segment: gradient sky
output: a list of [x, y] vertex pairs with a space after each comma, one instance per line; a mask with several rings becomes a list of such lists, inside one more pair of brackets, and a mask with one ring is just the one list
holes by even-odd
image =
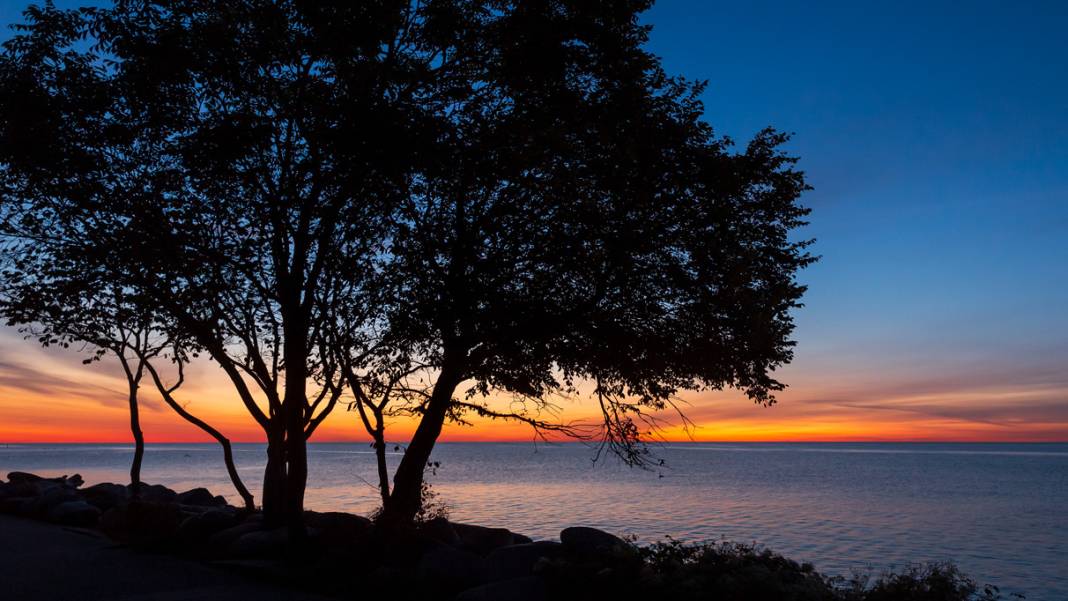
[[[718, 3], [663, 0], [646, 18], [655, 25], [651, 46], [671, 72], [708, 80], [707, 117], [719, 132], [742, 142], [767, 124], [796, 134], [790, 146], [816, 189], [804, 198], [814, 211], [805, 235], [815, 237], [822, 260], [801, 276], [811, 288], [797, 317], [797, 360], [780, 374], [790, 387], [775, 407], [762, 410], [732, 392], [685, 396], [698, 440], [1068, 440], [1068, 35], [1068, 4], [1057, 2]], [[44, 352], [9, 329], [0, 331], [0, 441], [128, 441], [123, 380], [110, 362], [83, 368], [74, 353]], [[260, 440], [261, 434], [212, 365], [196, 365], [181, 398], [235, 440]], [[144, 427], [149, 442], [205, 439], [152, 397], [145, 400]], [[477, 428], [449, 429], [447, 440], [529, 440], [529, 432], [518, 426], [479, 424]], [[316, 440], [364, 440], [354, 415], [340, 410], [321, 427]], [[589, 401], [564, 402], [565, 417], [578, 418], [594, 414]], [[2, 2], [0, 21], [14, 22], [23, 3]], [[412, 424], [396, 423], [393, 438], [410, 434]]]

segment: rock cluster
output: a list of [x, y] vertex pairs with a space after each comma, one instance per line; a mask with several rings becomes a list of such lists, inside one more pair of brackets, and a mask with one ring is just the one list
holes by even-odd
[[535, 541], [504, 529], [495, 529], [435, 520], [421, 526], [420, 530], [441, 544], [423, 553], [417, 564], [416, 579], [428, 594], [453, 593], [458, 601], [498, 600], [507, 601], [532, 601], [556, 598], [552, 585], [557, 576], [577, 569], [591, 575], [628, 564], [640, 563], [636, 548], [621, 538], [595, 528], [583, 527], [565, 528], [560, 535], [560, 541]]
[[135, 492], [130, 486], [102, 482], [82, 489], [84, 482], [80, 475], [47, 478], [24, 472], [10, 472], [6, 482], [0, 480], [0, 512], [49, 521], [66, 526], [89, 528], [97, 527], [114, 538], [126, 542], [143, 538], [168, 537], [174, 535], [185, 522], [203, 520], [203, 515], [210, 512], [236, 516], [238, 510], [228, 505], [223, 497], [213, 495], [202, 487], [179, 493], [161, 485], [141, 484]]
[[127, 486], [105, 483], [85, 487], [79, 475], [50, 478], [14, 471], [0, 485], [0, 512], [50, 521], [68, 527], [95, 528], [116, 541], [208, 562], [284, 586], [310, 590], [343, 599], [389, 598], [398, 601], [560, 601], [606, 599], [621, 601], [719, 599], [725, 601], [994, 601], [1002, 597], [990, 588], [982, 589], [951, 565], [937, 564], [871, 580], [865, 576], [846, 581], [821, 575], [810, 564], [801, 564], [756, 546], [729, 543], [685, 544], [672, 540], [639, 548], [616, 536], [589, 526], [564, 528], [557, 541], [535, 541], [506, 529], [456, 523], [440, 518], [412, 526], [376, 524], [365, 518], [347, 513], [305, 512], [306, 533], [292, 541], [288, 529], [267, 527], [260, 513], [234, 508], [202, 487], [179, 493], [163, 486], [142, 484], [135, 492]]
[[[635, 549], [623, 539], [593, 528], [575, 527], [562, 530], [559, 541], [536, 541], [506, 529], [455, 523], [439, 517], [411, 528], [378, 532], [371, 521], [363, 517], [339, 512], [305, 512], [306, 539], [294, 544], [286, 528], [267, 528], [260, 514], [229, 506], [224, 499], [201, 487], [180, 493], [160, 485], [141, 484], [136, 493], [128, 486], [104, 482], [83, 488], [80, 475], [46, 478], [14, 471], [0, 485], [0, 511], [69, 526], [95, 529], [121, 543], [188, 555], [276, 580], [319, 582], [332, 592], [348, 595], [342, 585], [354, 565], [366, 577], [391, 586], [401, 581], [419, 592], [420, 598], [472, 601], [485, 599], [526, 601], [550, 598], [548, 585], [554, 574], [579, 569], [592, 574], [611, 570], [636, 557]], [[338, 579], [337, 586], [331, 586], [330, 578]]]

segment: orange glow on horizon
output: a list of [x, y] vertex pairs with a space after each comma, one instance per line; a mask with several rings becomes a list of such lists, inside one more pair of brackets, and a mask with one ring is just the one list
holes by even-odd
[[[1068, 423], [1019, 423], [1008, 426], [965, 419], [924, 417], [909, 414], [889, 415], [883, 410], [846, 409], [832, 415], [821, 412], [822, 406], [786, 399], [770, 409], [753, 406], [743, 399], [705, 404], [694, 400], [687, 412], [696, 424], [689, 430], [675, 423], [664, 428], [656, 439], [671, 442], [1020, 442], [1061, 442], [1067, 440]], [[16, 396], [0, 387], [0, 443], [49, 443], [132, 442], [125, 399], [119, 396], [117, 402], [104, 406], [87, 399], [49, 400], [29, 392]], [[219, 429], [234, 442], [264, 442], [264, 435], [238, 402], [224, 399], [191, 403], [187, 408]], [[188, 423], [157, 400], [142, 403], [141, 422], [147, 443], [213, 442], [212, 438]], [[452, 442], [534, 442], [533, 430], [524, 424], [476, 419], [471, 427], [447, 425], [440, 440]], [[314, 435], [312, 442], [370, 442], [356, 415], [339, 406]], [[414, 433], [415, 420], [394, 420], [386, 430], [390, 441], [403, 444]], [[565, 416], [593, 423], [592, 405], [577, 404]]]
[[[883, 442], [908, 441], [1011, 442], [1059, 442], [1068, 440], [1068, 384], [1044, 374], [1029, 378], [993, 373], [985, 380], [974, 377], [933, 379], [904, 375], [884, 379], [895, 384], [871, 383], [862, 372], [852, 371], [849, 377], [828, 378], [794, 366], [783, 379], [791, 384], [775, 407], [756, 407], [736, 391], [686, 394], [682, 408], [696, 427], [687, 431], [668, 413], [662, 439], [677, 442]], [[46, 352], [29, 342], [0, 341], [0, 350], [22, 350], [16, 358], [0, 357], [0, 443], [131, 442], [125, 380], [107, 360], [84, 367], [75, 353]], [[177, 397], [193, 413], [215, 426], [234, 442], [263, 442], [264, 436], [217, 369], [205, 362], [189, 366], [187, 383]], [[214, 441], [208, 436], [182, 419], [143, 386], [141, 405], [142, 429], [149, 443]], [[529, 442], [535, 439], [528, 425], [474, 418], [474, 427], [447, 425], [441, 440], [459, 442]], [[313, 442], [369, 442], [356, 414], [340, 405], [313, 436]], [[579, 400], [562, 402], [562, 420], [594, 423], [598, 415], [595, 401]], [[394, 419], [386, 429], [390, 443], [405, 444], [416, 427], [413, 420]]]

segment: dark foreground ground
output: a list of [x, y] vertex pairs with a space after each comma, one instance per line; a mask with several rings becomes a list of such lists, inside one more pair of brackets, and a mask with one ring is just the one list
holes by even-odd
[[326, 601], [326, 597], [285, 589], [251, 580], [238, 573], [223, 570], [202, 562], [133, 550], [115, 544], [94, 531], [60, 526], [13, 516], [0, 515], [0, 598], [21, 601], [293, 601]]
[[14, 471], [0, 485], [0, 519], [0, 600], [30, 601], [326, 600], [325, 594], [342, 600], [389, 599], [396, 601], [645, 601], [652, 599], [695, 601], [993, 601], [1004, 598], [993, 588], [980, 587], [950, 565], [917, 566], [903, 572], [845, 579], [822, 575], [809, 564], [798, 563], [762, 548], [725, 542], [712, 544], [657, 543], [644, 547], [595, 528], [575, 526], [562, 529], [558, 540], [535, 541], [506, 529], [455, 523], [440, 515], [411, 524], [383, 524], [353, 514], [304, 512], [305, 534], [292, 542], [287, 529], [268, 526], [259, 512], [232, 507], [203, 487], [180, 493], [155, 484], [136, 488], [106, 482], [83, 488], [81, 476], [46, 478]]

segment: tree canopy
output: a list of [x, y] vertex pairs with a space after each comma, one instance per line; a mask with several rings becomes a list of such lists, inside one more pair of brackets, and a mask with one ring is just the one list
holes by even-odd
[[[684, 390], [736, 387], [763, 404], [784, 386], [771, 373], [792, 358], [792, 314], [804, 290], [795, 274], [813, 259], [794, 235], [808, 211], [797, 202], [807, 184], [781, 148], [787, 136], [767, 129], [738, 152], [703, 120], [702, 84], [667, 74], [646, 47], [649, 29], [638, 20], [650, 2], [511, 2], [491, 0], [340, 2], [120, 1], [108, 8], [67, 11], [34, 7], [0, 59], [0, 217], [7, 277], [34, 283], [42, 265], [60, 261], [80, 273], [101, 273], [152, 311], [154, 328], [220, 364], [269, 443], [263, 503], [270, 520], [298, 526], [307, 474], [305, 442], [347, 391], [377, 445], [386, 515], [408, 520], [417, 512], [424, 468], [444, 423], [473, 413], [575, 434], [543, 413], [555, 395], [574, 392], [588, 381], [604, 415], [598, 437], [629, 462], [640, 463], [651, 420]], [[392, 412], [414, 414], [420, 421], [390, 487], [384, 465], [384, 417]], [[518, 401], [502, 411], [487, 398], [511, 394]]]

